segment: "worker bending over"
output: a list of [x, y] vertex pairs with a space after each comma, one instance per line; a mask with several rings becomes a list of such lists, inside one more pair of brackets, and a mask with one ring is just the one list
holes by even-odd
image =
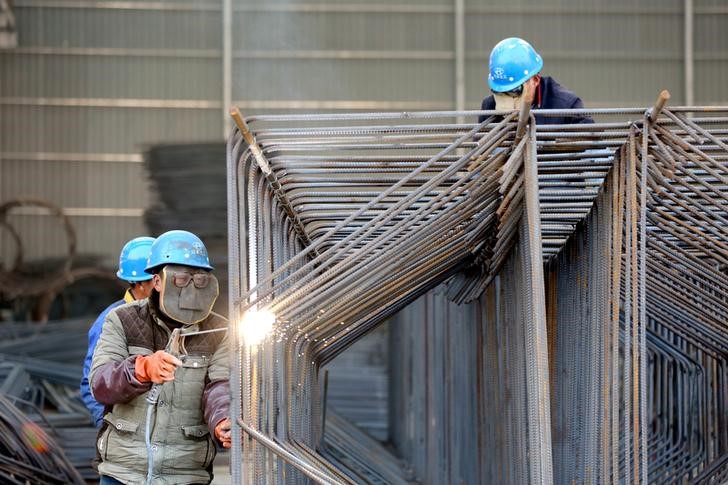
[[[522, 102], [529, 103], [532, 109], [584, 109], [583, 102], [578, 96], [560, 84], [550, 76], [542, 76], [543, 59], [527, 41], [514, 37], [501, 40], [490, 53], [488, 83], [492, 94], [483, 100], [481, 106], [481, 110], [491, 110], [508, 111], [520, 108]], [[593, 123], [592, 117], [569, 115], [550, 117], [536, 115], [536, 124], [560, 124]], [[480, 115], [479, 122], [484, 121], [487, 117]]]

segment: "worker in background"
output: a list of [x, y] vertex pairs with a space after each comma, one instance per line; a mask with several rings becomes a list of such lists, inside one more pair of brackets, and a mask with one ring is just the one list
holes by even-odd
[[[227, 328], [227, 319], [211, 311], [220, 291], [205, 246], [197, 236], [186, 231], [174, 230], [160, 235], [153, 244], [145, 271], [153, 275], [153, 289], [149, 298], [118, 307], [108, 314], [93, 359], [90, 377], [91, 389], [96, 400], [112, 409], [104, 418], [105, 429], [96, 443], [103, 462], [98, 466], [102, 484], [137, 484], [147, 482], [149, 455], [152, 482], [166, 484], [189, 483], [209, 483], [212, 479], [212, 463], [216, 453], [216, 441], [226, 448], [231, 446], [229, 410], [229, 370], [227, 332], [215, 332], [184, 337], [181, 355], [176, 356], [166, 351], [173, 329], [180, 329], [184, 333]], [[147, 395], [153, 384], [162, 384], [154, 420], [148, 424], [151, 433], [149, 454], [145, 442], [147, 423]]]
[[121, 251], [119, 259], [119, 268], [116, 274], [118, 278], [129, 283], [129, 287], [125, 293], [123, 299], [116, 301], [106, 308], [97, 318], [88, 332], [88, 348], [83, 367], [83, 374], [80, 386], [83, 402], [93, 417], [96, 428], [100, 427], [103, 420], [104, 406], [95, 401], [90, 389], [88, 378], [94, 351], [99, 338], [104, 320], [110, 311], [122, 304], [144, 299], [150, 295], [152, 288], [152, 276], [144, 271], [154, 238], [150, 237], [137, 237], [126, 243]]
[[[522, 102], [530, 103], [532, 109], [583, 109], [583, 102], [578, 96], [558, 83], [554, 78], [540, 75], [543, 65], [543, 60], [530, 44], [523, 39], [512, 37], [500, 41], [490, 53], [488, 83], [492, 94], [483, 100], [481, 106], [481, 110], [491, 110], [508, 111], [520, 108]], [[593, 119], [586, 116], [566, 116], [548, 117], [536, 115], [536, 124], [560, 124], [593, 123]], [[487, 117], [480, 115], [479, 122], [484, 121]]]

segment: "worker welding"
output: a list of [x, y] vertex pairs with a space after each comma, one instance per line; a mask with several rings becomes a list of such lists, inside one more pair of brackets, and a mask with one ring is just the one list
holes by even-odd
[[89, 380], [93, 397], [106, 408], [97, 444], [100, 460], [98, 467], [101, 484], [138, 483], [209, 483], [212, 477], [209, 468], [215, 457], [217, 444], [230, 448], [229, 389], [228, 385], [229, 369], [226, 319], [211, 311], [220, 291], [205, 246], [197, 236], [186, 231], [170, 231], [161, 235], [151, 244], [144, 273], [151, 275], [152, 290], [148, 298], [113, 309], [106, 317], [100, 337], [94, 351]]

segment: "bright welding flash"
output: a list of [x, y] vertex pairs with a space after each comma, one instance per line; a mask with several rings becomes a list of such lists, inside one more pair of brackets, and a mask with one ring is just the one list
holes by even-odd
[[243, 338], [244, 344], [248, 346], [255, 346], [264, 340], [270, 333], [273, 329], [275, 321], [275, 315], [271, 312], [267, 310], [261, 310], [249, 309], [244, 315], [240, 322], [239, 331]]

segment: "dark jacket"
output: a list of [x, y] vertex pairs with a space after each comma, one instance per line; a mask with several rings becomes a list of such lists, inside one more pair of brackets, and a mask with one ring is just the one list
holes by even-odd
[[104, 407], [95, 400], [91, 392], [88, 377], [90, 370], [94, 351], [99, 338], [104, 321], [110, 311], [119, 306], [123, 305], [126, 302], [122, 299], [113, 303], [102, 312], [97, 318], [91, 327], [88, 333], [88, 347], [86, 356], [84, 362], [82, 379], [80, 384], [81, 396], [84, 404], [91, 414], [97, 428], [101, 427], [103, 421]]
[[128, 289], [124, 295], [123, 299], [113, 303], [102, 312], [97, 318], [88, 332], [88, 347], [86, 356], [84, 361], [83, 372], [80, 388], [82, 400], [94, 419], [95, 424], [97, 428], [101, 427], [105, 410], [104, 406], [98, 403], [92, 395], [88, 378], [91, 367], [93, 355], [96, 346], [101, 333], [102, 327], [107, 315], [117, 307], [135, 300], [131, 293]]
[[[556, 80], [549, 76], [542, 76], [538, 88], [532, 109], [580, 109], [584, 108], [582, 100], [576, 94], [559, 84]], [[561, 124], [594, 123], [593, 119], [587, 116], [581, 117], [564, 116], [552, 117], [547, 117], [536, 115], [536, 124]], [[481, 110], [495, 110], [495, 98], [491, 95], [482, 100]], [[482, 115], [478, 117], [479, 122], [485, 121], [486, 117]]]

